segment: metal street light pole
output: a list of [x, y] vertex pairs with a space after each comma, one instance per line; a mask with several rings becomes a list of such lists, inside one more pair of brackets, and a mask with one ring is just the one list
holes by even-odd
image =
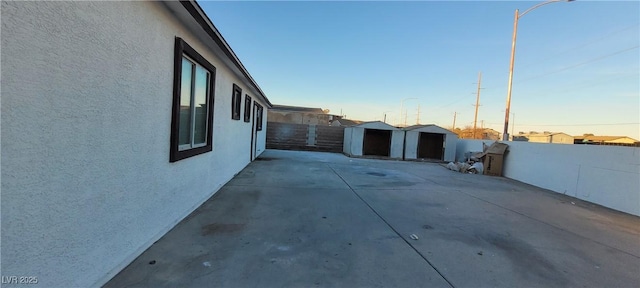
[[510, 111], [510, 106], [512, 89], [512, 85], [515, 53], [517, 33], [518, 21], [519, 19], [531, 11], [545, 5], [557, 2], [571, 2], [575, 0], [551, 0], [549, 1], [543, 2], [533, 6], [520, 14], [518, 9], [515, 10], [514, 23], [513, 29], [512, 44], [509, 75], [508, 87], [506, 105], [505, 118], [503, 135], [502, 140], [504, 141], [508, 141], [508, 131]]

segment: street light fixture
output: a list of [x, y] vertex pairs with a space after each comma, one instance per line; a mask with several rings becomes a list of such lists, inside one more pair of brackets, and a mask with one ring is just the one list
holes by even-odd
[[533, 10], [545, 5], [558, 2], [571, 2], [575, 0], [552, 0], [543, 2], [533, 6], [520, 14], [518, 9], [515, 10], [514, 24], [512, 41], [512, 45], [510, 63], [509, 78], [507, 95], [505, 117], [504, 128], [502, 140], [504, 141], [508, 141], [508, 130], [510, 111], [510, 106], [512, 87], [513, 74], [515, 53], [516, 41], [517, 32], [518, 20], [525, 15]]

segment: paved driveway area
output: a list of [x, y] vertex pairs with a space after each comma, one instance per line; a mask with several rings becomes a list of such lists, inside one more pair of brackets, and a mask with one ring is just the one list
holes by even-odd
[[457, 287], [640, 287], [640, 218], [617, 212], [509, 179], [452, 172], [438, 164], [349, 158], [339, 154], [291, 151], [267, 150], [260, 159], [251, 164], [198, 209], [139, 257], [108, 283], [106, 287]]

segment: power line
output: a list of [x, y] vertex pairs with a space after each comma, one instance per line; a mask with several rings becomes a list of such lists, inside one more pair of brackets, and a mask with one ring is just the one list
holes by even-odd
[[[522, 69], [527, 68], [539, 63], [573, 51], [603, 40], [611, 36], [624, 31], [637, 27], [640, 23], [636, 23], [636, 24], [614, 31], [594, 40], [588, 41], [582, 44], [578, 45], [573, 48], [569, 49], [535, 61], [534, 63], [526, 65], [517, 69]], [[546, 76], [544, 74], [522, 80], [516, 81], [513, 81], [517, 83], [539, 77]], [[493, 86], [486, 89], [491, 89], [498, 88], [497, 86]], [[630, 50], [638, 47], [638, 46], [630, 48]], [[619, 53], [626, 52], [627, 51], [622, 51]], [[562, 70], [556, 71], [557, 72], [564, 71]], [[552, 72], [548, 74], [556, 73]], [[612, 54], [608, 56], [613, 56]], [[565, 69], [570, 69], [569, 67]], [[502, 74], [503, 76], [507, 74]], [[580, 65], [584, 65], [584, 63]]]
[[636, 45], [636, 46], [631, 47], [612, 53], [595, 58], [576, 64], [560, 69], [527, 78], [516, 81], [514, 82], [519, 83], [538, 78], [546, 76], [571, 69], [591, 63], [610, 57], [632, 50], [636, 49], [640, 47], [640, 45]]
[[557, 85], [552, 87], [548, 90], [544, 90], [541, 92], [535, 92], [539, 94], [560, 93], [569, 92], [574, 90], [598, 86], [602, 86], [604, 84], [609, 84], [613, 81], [630, 78], [633, 77], [637, 80], [637, 74], [627, 74], [629, 75], [618, 77], [604, 77], [593, 78], [589, 80], [577, 82], [569, 85], [570, 86], [564, 85], [561, 86]]
[[465, 96], [458, 98], [454, 101], [450, 103], [440, 106], [434, 109], [439, 109], [444, 108], [448, 106], [452, 105], [463, 100], [465, 100], [465, 98], [469, 98], [469, 96]]
[[[640, 122], [630, 122], [626, 123], [608, 123], [588, 124], [518, 124], [518, 126], [544, 126], [542, 127], [549, 126], [612, 126], [633, 125], [640, 125]], [[504, 124], [502, 123], [486, 123], [489, 124], [493, 124], [497, 125], [500, 124]]]
[[524, 66], [519, 69], [527, 68], [556, 57], [562, 55], [575, 51], [578, 49], [583, 48], [590, 45], [601, 41], [621, 32], [632, 29], [633, 28], [637, 28], [640, 23], [636, 23], [636, 24], [629, 26], [619, 30], [614, 31], [594, 40], [583, 43], [574, 47], [552, 55], [535, 61], [532, 63]]

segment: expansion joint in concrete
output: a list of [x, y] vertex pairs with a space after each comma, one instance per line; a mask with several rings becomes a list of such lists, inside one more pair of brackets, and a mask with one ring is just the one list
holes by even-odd
[[327, 164], [328, 167], [347, 185], [354, 195], [358, 198], [381, 220], [397, 235], [413, 250], [433, 269], [443, 278], [443, 280], [447, 282], [451, 287], [455, 287], [431, 262], [404, 237], [381, 215], [363, 198], [359, 195], [353, 187], [338, 173], [331, 166]]

